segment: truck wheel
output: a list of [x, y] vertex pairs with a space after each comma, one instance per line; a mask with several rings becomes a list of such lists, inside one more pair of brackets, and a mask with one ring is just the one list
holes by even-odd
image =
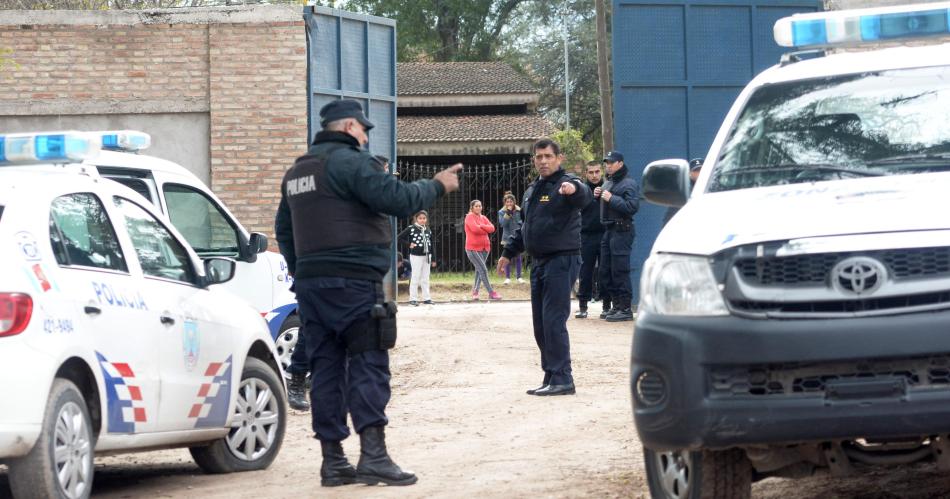
[[295, 314], [290, 316], [282, 323], [275, 339], [275, 348], [277, 352], [279, 361], [284, 373], [288, 373], [286, 377], [289, 377], [289, 369], [292, 359], [292, 355], [298, 341], [301, 325], [299, 315]]
[[202, 470], [208, 473], [225, 473], [265, 469], [272, 463], [280, 449], [285, 431], [287, 410], [283, 384], [270, 366], [258, 359], [249, 357], [246, 361], [237, 395], [230, 431], [226, 436], [207, 446], [190, 448], [191, 455]]
[[705, 450], [692, 452], [686, 451], [657, 452], [644, 448], [644, 457], [649, 488], [652, 498], [673, 499], [748, 499], [751, 495], [751, 484], [752, 472], [751, 465], [742, 449], [733, 449], [722, 451]]
[[15, 498], [26, 498], [86, 499], [90, 496], [93, 478], [93, 462], [95, 441], [87, 405], [81, 393], [73, 382], [57, 377], [53, 383], [44, 413], [40, 436], [33, 448], [25, 457], [9, 462], [9, 485]]

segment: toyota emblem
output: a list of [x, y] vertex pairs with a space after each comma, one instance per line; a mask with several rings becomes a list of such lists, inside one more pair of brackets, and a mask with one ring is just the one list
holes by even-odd
[[858, 256], [844, 259], [833, 267], [830, 274], [832, 284], [834, 288], [846, 294], [861, 295], [871, 294], [882, 286], [887, 276], [887, 271], [883, 264], [877, 260], [869, 257]]

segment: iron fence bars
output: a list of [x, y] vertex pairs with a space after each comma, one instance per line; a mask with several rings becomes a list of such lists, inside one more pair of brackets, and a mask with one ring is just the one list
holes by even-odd
[[[504, 192], [511, 191], [519, 202], [528, 185], [532, 180], [532, 164], [529, 157], [517, 160], [478, 164], [466, 163], [460, 175], [460, 191], [442, 197], [429, 212], [429, 225], [433, 235], [434, 259], [438, 264], [432, 272], [463, 272], [473, 270], [465, 254], [464, 218], [469, 211], [470, 200], [477, 199], [483, 203], [483, 213], [496, 227], [496, 232], [490, 236], [492, 248], [489, 259], [489, 269], [493, 268], [493, 263], [500, 255], [501, 230], [499, 226], [498, 212], [504, 205]], [[434, 164], [418, 161], [400, 159], [397, 164], [397, 170], [402, 180], [409, 181], [431, 178], [438, 172], [447, 167], [447, 164]], [[412, 223], [411, 219], [399, 220], [398, 226], [399, 232]], [[406, 242], [399, 242], [399, 251], [404, 255], [409, 254]]]

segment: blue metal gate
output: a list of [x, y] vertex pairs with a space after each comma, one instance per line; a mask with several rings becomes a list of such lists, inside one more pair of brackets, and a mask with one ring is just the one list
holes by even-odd
[[[822, 10], [821, 0], [613, 0], [612, 28], [615, 148], [624, 154], [626, 163], [639, 180], [647, 163], [658, 159], [704, 157], [727, 111], [741, 90], [757, 73], [777, 63], [784, 50], [775, 44], [772, 29], [775, 21], [790, 14]], [[639, 299], [640, 270], [660, 230], [665, 209], [643, 202], [636, 218], [636, 240], [632, 256], [634, 301]]]
[[319, 129], [319, 109], [332, 100], [348, 98], [360, 101], [368, 118], [376, 125], [369, 133], [371, 152], [390, 158], [395, 164], [396, 140], [396, 24], [394, 20], [378, 17], [351, 13], [329, 8], [308, 6], [303, 9], [307, 30], [308, 72], [308, 129], [310, 140]]
[[[315, 6], [306, 6], [303, 11], [307, 32], [308, 77], [307, 81], [308, 101], [308, 136], [311, 141], [320, 127], [319, 110], [327, 103], [344, 97], [360, 101], [366, 115], [375, 126], [369, 133], [369, 147], [372, 154], [382, 155], [390, 159], [390, 171], [394, 170], [396, 163], [396, 24], [394, 20]], [[396, 275], [391, 273], [386, 286], [387, 296], [394, 297], [396, 292]], [[393, 245], [391, 265], [395, 266], [396, 249]], [[395, 219], [392, 224], [395, 237]]]

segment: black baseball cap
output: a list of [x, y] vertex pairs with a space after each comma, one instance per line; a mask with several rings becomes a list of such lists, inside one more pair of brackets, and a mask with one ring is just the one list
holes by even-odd
[[612, 162], [623, 161], [624, 159], [623, 155], [619, 152], [615, 151], [610, 151], [605, 155], [604, 160], [606, 162]]
[[365, 127], [368, 132], [375, 125], [367, 119], [363, 113], [363, 109], [361, 105], [358, 101], [350, 99], [341, 99], [330, 102], [322, 107], [319, 114], [321, 118], [320, 125], [324, 127], [331, 122], [347, 118], [354, 118]]

